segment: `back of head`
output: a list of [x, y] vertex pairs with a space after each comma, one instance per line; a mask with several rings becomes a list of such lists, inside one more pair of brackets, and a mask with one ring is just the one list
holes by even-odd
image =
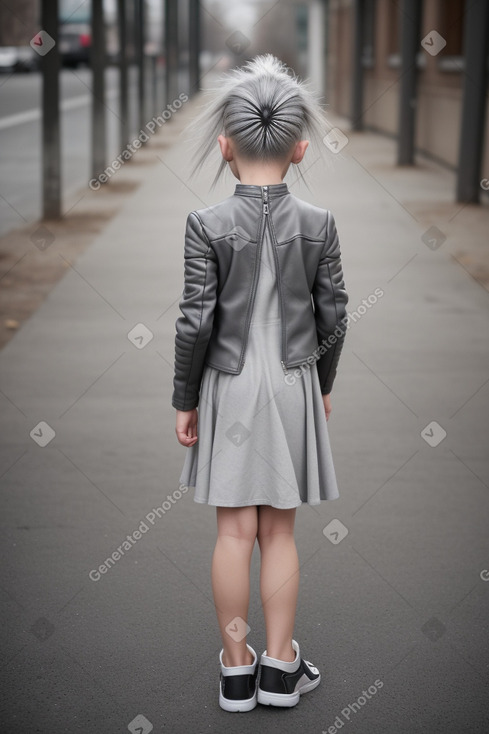
[[[196, 132], [196, 161], [192, 172], [199, 170], [217, 144], [216, 139], [219, 133], [231, 138], [238, 154], [247, 159], [266, 161], [284, 159], [298, 141], [307, 136], [319, 144], [326, 132], [325, 120], [321, 106], [314, 93], [287, 68], [285, 64], [271, 54], [266, 54], [255, 57], [220, 80], [218, 86], [210, 91], [214, 96], [189, 127]], [[227, 163], [222, 159], [213, 184], [217, 182]]]

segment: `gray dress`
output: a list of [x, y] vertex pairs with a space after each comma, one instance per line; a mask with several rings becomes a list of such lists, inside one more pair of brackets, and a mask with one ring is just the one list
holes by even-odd
[[198, 411], [197, 442], [187, 449], [180, 483], [195, 488], [194, 497], [195, 502], [217, 506], [235, 507], [262, 504], [284, 509], [296, 507], [306, 502], [317, 506], [321, 500], [333, 500], [339, 497], [319, 379], [315, 362], [294, 380], [285, 381], [281, 361], [281, 318], [275, 271], [275, 262], [269, 232], [266, 228], [262, 247], [258, 283], [243, 367], [241, 374], [230, 374], [206, 365], [203, 371]]

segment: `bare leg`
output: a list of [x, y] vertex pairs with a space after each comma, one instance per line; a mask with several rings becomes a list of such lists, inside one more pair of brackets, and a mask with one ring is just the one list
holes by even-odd
[[252, 656], [246, 646], [246, 636], [237, 642], [225, 629], [236, 616], [247, 622], [250, 590], [250, 563], [257, 532], [257, 506], [234, 508], [216, 507], [218, 535], [212, 561], [212, 585], [215, 605], [223, 643], [223, 664], [228, 667], [251, 664]]
[[294, 527], [296, 508], [283, 510], [262, 504], [258, 509], [258, 530], [257, 535], [261, 553], [260, 589], [265, 618], [267, 642], [267, 655], [285, 661], [292, 662], [296, 657], [291, 643], [293, 634], [299, 583], [299, 563], [294, 536]]

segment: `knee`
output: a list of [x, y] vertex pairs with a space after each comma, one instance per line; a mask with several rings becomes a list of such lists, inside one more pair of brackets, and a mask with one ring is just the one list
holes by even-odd
[[295, 508], [291, 510], [275, 510], [275, 512], [265, 511], [260, 514], [258, 519], [257, 538], [260, 545], [265, 541], [270, 541], [276, 536], [288, 536], [294, 539]]
[[218, 508], [228, 510], [219, 512], [218, 527], [218, 538], [231, 538], [239, 542], [244, 545], [249, 545], [252, 549], [256, 540], [258, 527], [257, 525], [256, 508], [246, 508], [247, 512], [233, 512], [236, 508]]

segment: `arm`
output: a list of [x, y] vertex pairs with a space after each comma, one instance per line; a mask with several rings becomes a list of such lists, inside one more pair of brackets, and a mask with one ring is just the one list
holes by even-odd
[[336, 374], [336, 370], [342, 349], [346, 333], [347, 316], [346, 307], [348, 300], [343, 277], [339, 240], [335, 222], [333, 215], [328, 211], [325, 240], [312, 292], [314, 307], [318, 340], [318, 344], [326, 349], [317, 362], [317, 367], [319, 379], [323, 396], [330, 394]]
[[190, 411], [198, 406], [200, 386], [204, 365], [204, 358], [212, 330], [218, 279], [218, 262], [204, 231], [199, 216], [192, 211], [187, 218], [184, 255], [184, 289], [179, 305], [182, 315], [176, 320], [175, 353], [175, 365], [173, 385], [172, 405], [179, 411]]

